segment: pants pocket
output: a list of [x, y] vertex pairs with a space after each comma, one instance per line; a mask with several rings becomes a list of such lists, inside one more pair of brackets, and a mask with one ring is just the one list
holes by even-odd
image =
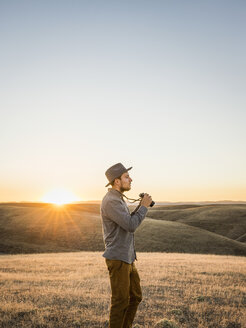
[[106, 263], [108, 268], [109, 273], [112, 273], [114, 271], [119, 271], [121, 269], [124, 262], [120, 260], [114, 260], [106, 259]]

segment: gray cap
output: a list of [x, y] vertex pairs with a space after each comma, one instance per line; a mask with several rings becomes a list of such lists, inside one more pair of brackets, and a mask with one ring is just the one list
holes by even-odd
[[114, 179], [118, 178], [124, 173], [133, 168], [131, 167], [127, 169], [120, 163], [117, 163], [109, 168], [105, 173], [106, 176], [109, 182], [105, 187], [108, 187], [114, 180]]

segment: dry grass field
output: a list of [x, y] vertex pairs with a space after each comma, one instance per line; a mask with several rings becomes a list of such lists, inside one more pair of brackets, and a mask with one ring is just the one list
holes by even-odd
[[[110, 286], [107, 268], [101, 252], [81, 252], [67, 253], [10, 255], [0, 255], [0, 327], [36, 328], [53, 327], [61, 328], [98, 327], [107, 327], [110, 302]], [[245, 257], [221, 255], [189, 254], [171, 253], [143, 253], [137, 252], [138, 258], [136, 265], [140, 275], [143, 294], [143, 300], [140, 304], [135, 320], [135, 327], [151, 328], [155, 327], [166, 328], [176, 327], [191, 328], [246, 328], [246, 264]]]

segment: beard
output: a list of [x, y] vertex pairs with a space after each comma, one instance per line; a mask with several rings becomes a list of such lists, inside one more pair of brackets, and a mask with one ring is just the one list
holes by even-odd
[[126, 187], [121, 186], [120, 189], [120, 190], [123, 194], [124, 191], [128, 191], [132, 188], [130, 187], [132, 186]]

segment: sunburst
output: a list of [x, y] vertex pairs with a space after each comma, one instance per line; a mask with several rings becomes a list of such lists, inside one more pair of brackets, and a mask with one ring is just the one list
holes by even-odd
[[59, 206], [77, 201], [81, 200], [75, 195], [75, 194], [70, 191], [63, 189], [53, 189], [43, 196], [42, 201], [46, 203], [52, 203], [58, 206]]

